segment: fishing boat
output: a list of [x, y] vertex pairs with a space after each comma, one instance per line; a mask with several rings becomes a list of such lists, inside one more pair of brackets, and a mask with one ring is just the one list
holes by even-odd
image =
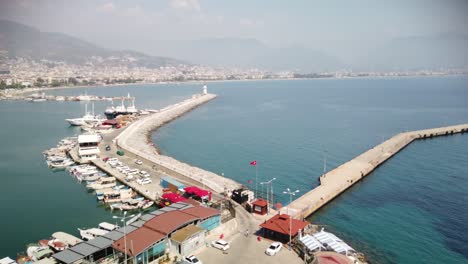
[[113, 190], [112, 192], [104, 193], [103, 197], [103, 201], [106, 203], [110, 203], [119, 202], [126, 199], [130, 199], [134, 197], [137, 194], [131, 189], [123, 189], [119, 190]]
[[49, 241], [48, 240], [48, 245], [53, 251], [57, 252], [62, 251], [68, 248], [70, 246], [64, 242], [56, 238], [53, 239]]
[[29, 258], [31, 258], [32, 261], [38, 261], [44, 258], [50, 257], [54, 252], [47, 247], [41, 247], [37, 245], [31, 245], [33, 246], [28, 246], [27, 250], [27, 254]]
[[116, 178], [114, 177], [101, 177], [100, 179], [95, 182], [91, 183], [86, 185], [86, 188], [91, 189], [98, 190], [106, 188], [110, 188], [116, 186]]
[[53, 239], [57, 239], [65, 243], [69, 246], [74, 246], [79, 243], [83, 241], [82, 240], [74, 236], [64, 232], [56, 232], [52, 234]]
[[145, 200], [145, 201], [142, 206], [141, 208], [144, 210], [148, 209], [149, 208], [154, 205], [154, 201], [149, 200]]
[[51, 161], [47, 161], [47, 163], [50, 168], [61, 169], [65, 169], [65, 168], [70, 166], [74, 164], [75, 164], [74, 161], [68, 158], [58, 162]]
[[102, 229], [96, 228], [92, 228], [88, 229], [78, 229], [83, 240], [90, 240], [100, 236], [102, 236], [108, 233], [108, 231]]

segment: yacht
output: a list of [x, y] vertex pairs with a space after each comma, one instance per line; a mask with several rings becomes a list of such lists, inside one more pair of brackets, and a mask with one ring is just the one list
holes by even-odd
[[[127, 110], [127, 114], [134, 114], [138, 113], [138, 111], [135, 106], [135, 98], [132, 98], [132, 105], [128, 106], [126, 110]], [[128, 98], [130, 101], [130, 94], [128, 94]]]
[[94, 104], [92, 104], [92, 111], [90, 114], [87, 109], [87, 103], [85, 106], [85, 114], [83, 117], [79, 118], [65, 119], [73, 126], [79, 126], [87, 124], [93, 124], [101, 122], [102, 120], [99, 115], [95, 115], [94, 112]]
[[116, 114], [116, 110], [113, 104], [113, 100], [112, 102], [112, 105], [106, 108], [105, 112], [104, 113], [108, 120], [109, 118], [109, 120], [115, 118]]
[[[105, 113], [107, 119], [113, 119], [118, 116], [121, 115], [129, 115], [138, 113], [138, 111], [136, 107], [135, 106], [135, 98], [132, 98], [129, 93], [126, 99], [122, 97], [121, 105], [114, 107], [112, 102], [112, 105], [106, 108]], [[126, 100], [132, 100], [132, 104], [128, 106], [125, 106], [124, 101]]]

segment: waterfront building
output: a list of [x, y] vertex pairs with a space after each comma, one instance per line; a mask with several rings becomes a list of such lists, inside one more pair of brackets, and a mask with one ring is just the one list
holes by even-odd
[[[156, 260], [168, 253], [183, 255], [189, 254], [199, 247], [205, 245], [205, 233], [212, 230], [220, 225], [220, 212], [212, 208], [180, 202], [141, 216], [138, 220], [126, 226], [110, 232], [100, 237], [82, 242], [68, 249], [51, 256], [59, 263], [68, 264], [75, 264], [86, 262], [116, 261], [120, 263], [127, 256], [128, 262], [134, 264], [146, 264]], [[124, 230], [127, 232], [124, 237]]]
[[302, 221], [297, 219], [290, 218], [290, 216], [286, 214], [277, 214], [260, 225], [262, 228], [263, 236], [271, 239], [285, 243], [289, 241], [290, 234], [293, 239], [299, 234], [299, 230], [303, 230], [308, 227], [310, 223], [306, 221]]
[[82, 161], [83, 162], [87, 162], [94, 159], [98, 158], [99, 153], [100, 153], [98, 145], [101, 139], [99, 135], [95, 134], [88, 134], [84, 135], [79, 135], [78, 138], [78, 142], [79, 146], [78, 149], [78, 154]]

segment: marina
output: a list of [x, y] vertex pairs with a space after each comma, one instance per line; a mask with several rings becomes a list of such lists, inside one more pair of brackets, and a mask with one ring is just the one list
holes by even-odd
[[[76, 174], [84, 181], [95, 181], [101, 177], [110, 176], [112, 177], [119, 172], [123, 180], [132, 180], [132, 175], [136, 181], [141, 174], [147, 175], [146, 171], [149, 171], [150, 178], [156, 185], [159, 181], [154, 179], [154, 171], [161, 173], [164, 168], [159, 168], [156, 170], [151, 170], [152, 163], [141, 157], [135, 156], [127, 150], [124, 150], [125, 154], [121, 157], [117, 157], [117, 160], [106, 159], [104, 158], [116, 156], [116, 150], [118, 150], [117, 146], [110, 144], [112, 152], [105, 152], [104, 148], [109, 144], [105, 141], [106, 135], [102, 135], [103, 137], [99, 145], [101, 153], [99, 154], [100, 158], [91, 160], [92, 165], [82, 166], [80, 172]], [[102, 194], [102, 200], [104, 200], [104, 193], [107, 192], [112, 195], [111, 199], [114, 199], [113, 194], [117, 195], [121, 189], [128, 188], [127, 182], [122, 185], [117, 185], [114, 187], [121, 186], [126, 186], [124, 187], [102, 189], [102, 193], [96, 192], [96, 199], [99, 200], [99, 194]], [[134, 184], [141, 189], [139, 192], [153, 194], [153, 189], [148, 190], [148, 185], [141, 185], [137, 182], [133, 181]], [[120, 133], [128, 128], [132, 127], [133, 123], [130, 123], [121, 130], [116, 130], [112, 129], [108, 137], [112, 137], [118, 133], [112, 134], [114, 132]], [[110, 204], [115, 204], [117, 205], [115, 209], [119, 210], [123, 201], [117, 201], [118, 199], [109, 201]], [[164, 195], [164, 198], [172, 199], [173, 203], [177, 203], [177, 199], [181, 199], [182, 196], [176, 197], [171, 197], [171, 195]], [[111, 173], [106, 172], [98, 167], [93, 163], [100, 163], [102, 167], [108, 169]], [[131, 202], [129, 198], [128, 202], [128, 206], [135, 205], [140, 201], [136, 199]], [[137, 159], [141, 161], [144, 167], [140, 168], [140, 171], [133, 171], [141, 166], [137, 161]], [[428, 131], [426, 138], [430, 138], [432, 134], [432, 137], [440, 133], [429, 133]], [[137, 122], [144, 117], [140, 117], [132, 121]], [[56, 155], [63, 152], [59, 150], [56, 150]], [[446, 131], [445, 134], [450, 135], [452, 131]], [[154, 189], [154, 198], [157, 198], [156, 194], [156, 189]], [[166, 173], [171, 176], [175, 175], [175, 173]], [[203, 180], [197, 184], [199, 185], [203, 185]], [[163, 191], [164, 186], [158, 187]], [[302, 218], [300, 216], [295, 215], [295, 218]], [[60, 162], [60, 157], [55, 160]], [[197, 180], [194, 176], [191, 180]], [[97, 173], [106, 174], [101, 176]], [[141, 178], [148, 178], [146, 175]], [[294, 208], [290, 210], [294, 212]], [[205, 185], [209, 188], [208, 184]], [[423, 134], [421, 138], [424, 138]], [[91, 167], [95, 165], [95, 168]], [[128, 167], [126, 168], [122, 168], [120, 167]], [[151, 169], [147, 169], [149, 166]], [[123, 173], [124, 170], [127, 173]], [[356, 248], [354, 245], [352, 248]], [[149, 143], [148, 145], [152, 147]], [[49, 152], [53, 153], [54, 151]], [[55, 158], [50, 159], [54, 160]], [[143, 197], [148, 199], [147, 197]]]

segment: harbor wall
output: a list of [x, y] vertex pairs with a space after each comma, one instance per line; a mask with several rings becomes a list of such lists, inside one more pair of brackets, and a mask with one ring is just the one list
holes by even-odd
[[215, 99], [217, 95], [211, 94], [205, 94], [201, 95], [196, 95], [191, 98], [184, 101], [164, 108], [157, 112], [143, 118], [131, 124], [118, 136], [114, 140], [115, 144], [126, 151], [130, 152], [138, 158], [143, 159], [152, 163], [159, 169], [170, 175], [174, 174], [184, 176], [201, 184], [218, 193], [239, 188], [240, 184], [230, 179], [225, 178], [219, 175], [179, 161], [173, 158], [164, 155], [160, 155], [152, 143], [148, 139], [151, 133], [166, 123], [171, 121], [201, 105]]
[[312, 214], [355, 184], [368, 175], [387, 160], [396, 154], [415, 140], [468, 132], [468, 124], [430, 129], [407, 132], [398, 134], [347, 162], [320, 177], [320, 185], [292, 202], [291, 204], [282, 209], [285, 214], [287, 209], [296, 218], [303, 219]]

